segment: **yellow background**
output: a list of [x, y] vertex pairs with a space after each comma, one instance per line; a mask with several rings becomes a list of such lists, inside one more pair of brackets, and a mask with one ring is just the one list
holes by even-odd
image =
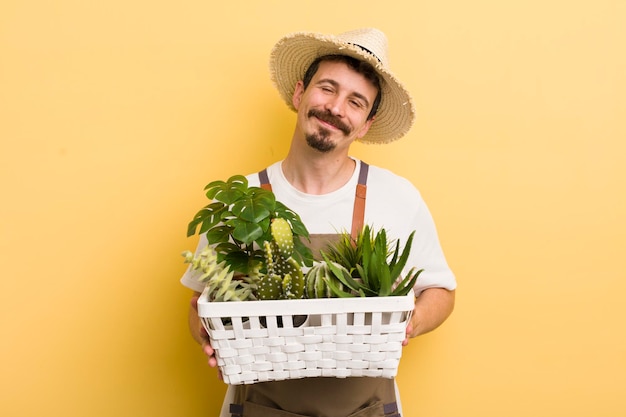
[[388, 33], [393, 70], [414, 94], [420, 120], [406, 138], [388, 146], [353, 146], [354, 155], [408, 177], [420, 188], [434, 215], [445, 252], [459, 280], [457, 310], [440, 330], [412, 341], [404, 355], [399, 376], [406, 417], [589, 417], [626, 415], [626, 333], [625, 329], [626, 165], [626, 2], [620, 0], [330, 1], [154, 1], [4, 0], [0, 6], [0, 416], [216, 416], [224, 389], [187, 333], [186, 320], [189, 292], [177, 282], [185, 267], [178, 253], [194, 247], [197, 240], [185, 238], [186, 223], [206, 201], [201, 189], [208, 181], [255, 171], [286, 155], [294, 119], [269, 82], [267, 64], [270, 47], [285, 33], [301, 30], [337, 32], [373, 25]]

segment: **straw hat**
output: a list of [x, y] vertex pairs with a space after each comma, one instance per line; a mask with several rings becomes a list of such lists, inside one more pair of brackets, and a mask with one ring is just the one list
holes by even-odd
[[399, 139], [409, 131], [415, 119], [415, 109], [410, 95], [389, 69], [389, 63], [387, 53], [387, 40], [383, 32], [372, 28], [363, 28], [336, 35], [302, 32], [288, 34], [277, 42], [272, 51], [270, 59], [270, 71], [272, 80], [284, 100], [291, 109], [295, 111], [292, 101], [296, 83], [303, 79], [305, 72], [316, 58], [326, 55], [347, 55], [369, 63], [376, 69], [381, 79], [382, 98], [375, 119], [368, 132], [360, 141], [364, 143], [386, 143]]

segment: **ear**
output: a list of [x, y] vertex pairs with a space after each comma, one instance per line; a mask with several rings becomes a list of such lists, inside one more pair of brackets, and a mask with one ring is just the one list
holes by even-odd
[[360, 138], [364, 137], [369, 130], [372, 124], [375, 120], [376, 116], [373, 116], [372, 118], [366, 121], [366, 122], [360, 130], [357, 135], [357, 138], [362, 139]]
[[292, 104], [297, 111], [299, 107], [301, 102], [302, 96], [304, 92], [304, 86], [302, 81], [298, 81], [295, 86], [295, 89], [292, 98]]

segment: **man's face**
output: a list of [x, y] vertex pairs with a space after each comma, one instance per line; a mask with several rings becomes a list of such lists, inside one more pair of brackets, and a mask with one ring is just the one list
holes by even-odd
[[376, 87], [369, 82], [364, 76], [356, 72], [342, 62], [322, 61], [318, 69], [305, 91], [302, 81], [297, 83], [293, 98], [293, 103], [298, 112], [298, 127], [302, 132], [309, 146], [321, 152], [329, 152], [339, 147], [348, 147], [356, 139], [363, 137], [367, 132], [373, 120], [366, 120], [378, 92]]

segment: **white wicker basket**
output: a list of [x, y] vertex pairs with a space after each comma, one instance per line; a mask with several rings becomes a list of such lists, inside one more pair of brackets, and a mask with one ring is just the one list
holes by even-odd
[[392, 378], [396, 376], [407, 324], [414, 306], [414, 297], [412, 291], [408, 296], [256, 301], [234, 302], [209, 302], [205, 291], [198, 301], [198, 312], [204, 326], [209, 334], [224, 381], [229, 384], [244, 384], [310, 377], [355, 377], [359, 376]]

